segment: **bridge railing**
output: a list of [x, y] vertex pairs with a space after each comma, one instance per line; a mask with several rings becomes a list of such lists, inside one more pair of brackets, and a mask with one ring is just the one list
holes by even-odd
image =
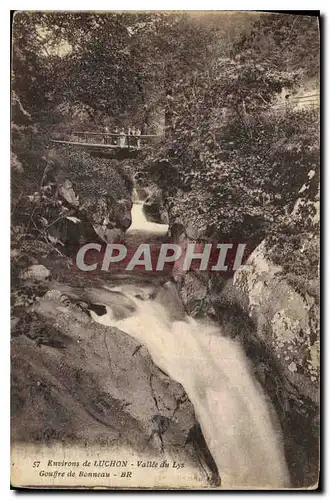
[[162, 138], [161, 135], [150, 134], [132, 135], [116, 133], [111, 133], [82, 131], [73, 131], [71, 134], [70, 141], [83, 143], [88, 144], [106, 144], [119, 147], [134, 148], [140, 148], [142, 143], [142, 145]]

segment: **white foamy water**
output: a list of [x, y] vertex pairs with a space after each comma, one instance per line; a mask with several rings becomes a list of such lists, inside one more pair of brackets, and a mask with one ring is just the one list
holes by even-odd
[[[91, 313], [96, 322], [109, 326], [115, 326], [135, 338], [147, 348], [155, 364], [172, 379], [182, 384], [193, 406], [209, 449], [217, 465], [221, 479], [223, 488], [282, 488], [289, 487], [289, 477], [285, 460], [281, 434], [273, 413], [260, 386], [253, 378], [249, 363], [239, 343], [223, 336], [219, 327], [201, 322], [188, 317], [184, 320], [174, 322], [171, 307], [167, 309], [164, 303], [164, 292], [161, 299], [139, 300], [127, 285], [119, 285], [115, 289], [120, 290], [136, 304], [136, 311], [126, 319], [115, 320], [110, 307], [107, 307], [107, 314], [102, 316]], [[150, 223], [145, 220], [141, 205], [133, 205], [133, 229], [150, 232]]]
[[[130, 227], [127, 232], [128, 235], [134, 231], [140, 231], [147, 232], [160, 235], [166, 235], [168, 228], [168, 224], [160, 224], [152, 222], [147, 221], [143, 212], [143, 203], [134, 203], [132, 209], [132, 223]], [[148, 243], [148, 241], [145, 242]]]

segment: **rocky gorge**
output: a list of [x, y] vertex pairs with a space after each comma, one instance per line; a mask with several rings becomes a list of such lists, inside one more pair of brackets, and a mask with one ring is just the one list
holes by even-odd
[[[318, 489], [320, 453], [320, 194], [319, 23], [315, 15], [256, 12], [102, 12], [18, 11], [13, 18], [12, 72], [11, 231], [11, 415], [13, 484], [20, 486], [68, 487], [60, 469], [47, 470], [44, 460], [50, 452], [51, 463], [96, 463], [95, 470], [69, 471], [70, 487], [220, 489]], [[220, 244], [228, 248], [228, 269], [218, 257], [219, 266], [186, 266], [178, 259], [151, 273], [144, 248], [150, 249], [149, 262], [165, 248], [174, 247], [191, 257], [190, 251], [212, 250]], [[133, 470], [110, 470], [106, 463], [126, 464]], [[42, 475], [33, 464], [31, 457], [41, 455]], [[123, 256], [130, 262], [126, 268], [111, 264]], [[85, 267], [78, 266], [77, 255], [86, 256]], [[238, 247], [242, 252], [238, 260], [232, 256]]]
[[[210, 451], [210, 438], [205, 440], [196, 411], [186, 394], [184, 380], [177, 376], [172, 379], [166, 365], [159, 361], [145, 340], [134, 340], [125, 332], [132, 334], [125, 321], [134, 320], [137, 309], [136, 302], [155, 300], [170, 310], [171, 321], [183, 321], [187, 316], [219, 326], [225, 337], [239, 343], [252, 363], [252, 373], [267, 395], [277, 415], [283, 435], [284, 449], [293, 487], [311, 486], [317, 481], [318, 439], [318, 385], [319, 367], [318, 306], [315, 298], [300, 294], [281, 276], [279, 267], [274, 265], [269, 258], [263, 241], [249, 256], [247, 261], [230, 278], [206, 272], [191, 271], [177, 275], [175, 265], [168, 278], [144, 275], [107, 277], [101, 274], [91, 275], [68, 274], [62, 259], [35, 264], [21, 273], [20, 278], [26, 286], [38, 289], [31, 303], [28, 321], [14, 316], [13, 363], [13, 401], [21, 401], [14, 406], [12, 430], [15, 442], [23, 438], [38, 442], [78, 441], [84, 439], [88, 445], [110, 446], [113, 442], [122, 447], [132, 446], [145, 452], [176, 455], [200, 474], [209, 486], [219, 486], [222, 475]], [[162, 192], [154, 186], [133, 188], [124, 201], [118, 200], [120, 218], [94, 227], [94, 234], [110, 242], [114, 241], [113, 228], [116, 224], [121, 233], [115, 238], [130, 244], [140, 241], [162, 241], [168, 231], [167, 242], [195, 241], [201, 238], [192, 222], [182, 214], [179, 218], [166, 209], [166, 199], [162, 199]], [[58, 186], [59, 195], [75, 212], [68, 219], [80, 216], [77, 207], [80, 200], [70, 181], [66, 180]], [[136, 201], [134, 207], [142, 207], [144, 214], [131, 225], [130, 196]], [[143, 329], [147, 336], [158, 330], [150, 329], [153, 313], [151, 309]], [[100, 221], [110, 221], [113, 210], [98, 216]], [[207, 327], [200, 324], [199, 334], [207, 339]], [[103, 323], [109, 314], [116, 322]], [[22, 413], [30, 415], [22, 426]], [[86, 233], [78, 231], [79, 237], [86, 238]], [[19, 312], [19, 300], [13, 310]], [[150, 200], [154, 200], [150, 215]], [[136, 182], [131, 174], [130, 183]], [[70, 414], [65, 408], [70, 404]], [[100, 225], [105, 232], [100, 234]]]

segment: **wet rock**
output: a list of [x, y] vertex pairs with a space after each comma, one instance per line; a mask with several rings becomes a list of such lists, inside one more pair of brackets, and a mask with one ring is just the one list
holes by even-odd
[[[300, 394], [309, 397], [316, 402], [318, 401], [318, 384], [310, 379], [319, 376], [319, 327], [318, 323], [319, 309], [314, 298], [306, 295], [302, 296], [286, 281], [284, 276], [279, 275], [280, 268], [274, 265], [265, 255], [264, 245], [262, 243], [251, 255], [246, 266], [242, 266], [235, 274], [233, 285], [247, 298], [246, 311], [254, 321], [257, 327], [257, 334], [279, 358], [284, 374], [289, 381], [296, 386]], [[291, 368], [296, 365], [296, 369]]]
[[143, 205], [143, 211], [148, 221], [163, 224], [168, 224], [169, 221], [167, 211], [162, 201], [161, 195], [158, 191], [148, 197], [145, 201]]
[[[82, 301], [92, 305], [106, 306], [108, 312], [114, 319], [119, 320], [131, 316], [136, 309], [135, 303], [121, 291], [114, 290], [110, 290], [106, 288], [99, 288], [87, 287], [83, 288], [73, 287], [54, 282], [52, 282], [52, 285], [56, 291], [66, 296], [74, 302], [80, 302]], [[44, 301], [44, 305], [48, 303]]]
[[28, 269], [22, 271], [20, 274], [20, 278], [23, 279], [28, 279], [36, 281], [42, 281], [50, 277], [50, 271], [43, 265], [38, 264], [30, 266]]
[[124, 234], [123, 230], [120, 229], [115, 227], [113, 228], [109, 228], [105, 226], [99, 226], [95, 225], [94, 227], [95, 231], [100, 238], [104, 241], [108, 243], [113, 243], [118, 242], [123, 240]]
[[114, 210], [114, 217], [116, 225], [116, 227], [118, 227], [124, 230], [125, 231], [129, 228], [132, 222], [131, 211], [132, 205], [132, 201], [129, 199], [120, 199], [116, 204], [116, 206]]
[[[319, 307], [315, 297], [304, 292], [300, 294], [287, 282], [279, 267], [274, 265], [266, 256], [264, 244], [260, 244], [251, 255], [246, 266], [240, 266], [232, 279], [214, 275], [209, 276], [198, 272], [176, 273], [175, 277], [181, 298], [188, 313], [193, 316], [208, 316], [216, 319], [220, 322], [224, 335], [241, 339], [247, 355], [252, 361], [257, 377], [274, 404], [278, 414], [284, 437], [285, 449], [293, 485], [297, 487], [316, 485], [318, 477], [319, 441]], [[189, 241], [186, 227], [176, 219], [170, 230], [177, 243], [184, 244]]]
[[68, 216], [58, 221], [49, 228], [48, 233], [51, 237], [54, 243], [59, 243], [63, 249], [70, 251], [71, 248], [76, 249], [77, 246], [91, 241], [95, 241], [96, 238], [94, 229], [90, 222], [79, 214], [79, 218], [75, 216]]
[[173, 223], [171, 226], [171, 238], [174, 244], [181, 244], [187, 239], [186, 232], [184, 225], [180, 223]]
[[58, 188], [59, 194], [67, 203], [70, 206], [74, 207], [78, 207], [79, 203], [79, 197], [77, 197], [73, 188], [72, 182], [68, 179], [66, 179], [62, 185], [60, 184]]
[[201, 308], [204, 300], [205, 300], [207, 292], [207, 284], [197, 277], [197, 273], [189, 272], [185, 274], [181, 283], [180, 291], [180, 295], [186, 307], [188, 313], [192, 316], [196, 316]]
[[112, 287], [110, 291], [119, 291], [126, 295], [130, 295], [144, 301], [147, 300], [151, 299], [155, 295], [155, 291], [154, 287], [150, 286], [143, 286], [145, 287], [135, 285], [133, 284], [123, 284], [116, 287]]
[[193, 317], [214, 317], [215, 313], [210, 298], [208, 283], [208, 277], [206, 273], [190, 271], [184, 274], [181, 278], [179, 285], [180, 295], [181, 299], [185, 305], [186, 310], [189, 315]]
[[[65, 442], [65, 444], [104, 447], [108, 450], [115, 445], [117, 449], [132, 449], [140, 454], [158, 457], [164, 453], [175, 456], [177, 460], [192, 468], [194, 474], [201, 478], [200, 485], [206, 487], [215, 481], [213, 470], [208, 470], [209, 457], [202, 459], [205, 453], [198, 450], [198, 442], [191, 446], [191, 429], [196, 428], [194, 410], [181, 385], [173, 381], [154, 365], [147, 350], [134, 339], [117, 329], [102, 326], [92, 321], [73, 299], [63, 303], [63, 295], [70, 298], [69, 294], [52, 289], [37, 304], [35, 312], [43, 328], [43, 343], [23, 335], [12, 340], [12, 442], [39, 443], [45, 445]], [[89, 296], [96, 292], [88, 289]]]
[[177, 290], [175, 283], [169, 281], [164, 284], [156, 294], [156, 300], [163, 305], [168, 312], [171, 321], [181, 321], [185, 319], [186, 313], [184, 307]]
[[144, 187], [136, 186], [134, 190], [135, 195], [136, 197], [136, 201], [145, 201], [148, 197], [150, 195], [150, 191], [149, 189]]

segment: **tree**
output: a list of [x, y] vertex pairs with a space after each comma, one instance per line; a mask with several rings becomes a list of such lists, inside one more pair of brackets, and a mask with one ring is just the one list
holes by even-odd
[[[289, 49], [288, 40], [297, 36], [295, 24], [292, 28], [292, 19], [285, 16], [266, 16], [256, 20], [255, 26], [231, 47], [231, 57], [219, 57], [219, 53], [213, 52], [208, 64], [186, 74], [185, 78], [177, 81], [170, 100], [172, 116], [175, 117], [171, 133], [158, 157], [167, 159], [172, 175], [161, 176], [161, 170], [151, 166], [168, 197], [169, 204], [174, 197], [180, 213], [180, 200], [183, 194], [185, 213], [189, 212], [196, 222], [216, 238], [246, 238], [257, 244], [270, 229], [274, 229], [297, 199], [299, 190], [305, 181], [310, 170], [317, 170], [318, 154], [318, 113], [306, 110], [284, 113], [273, 108], [274, 97], [284, 88], [294, 88], [298, 86], [310, 60], [309, 41], [315, 32], [316, 22], [304, 21], [312, 30], [299, 38], [299, 49], [294, 43]], [[301, 58], [303, 50], [307, 56]], [[287, 64], [289, 54], [291, 63]]]

